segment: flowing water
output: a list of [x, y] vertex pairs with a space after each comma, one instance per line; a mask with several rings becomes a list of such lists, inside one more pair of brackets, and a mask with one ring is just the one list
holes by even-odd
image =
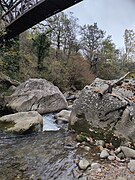
[[[44, 117], [44, 132], [37, 133], [33, 134], [16, 136], [12, 135], [8, 135], [0, 132], [0, 180], [15, 180], [19, 179], [23, 180], [27, 180], [31, 179], [36, 180], [73, 180], [77, 179], [73, 175], [73, 170], [78, 167], [75, 162], [79, 157], [84, 155], [84, 151], [76, 152], [78, 151], [76, 147], [77, 142], [75, 140], [75, 134], [67, 131], [67, 125], [61, 126], [63, 127], [58, 127], [54, 122], [54, 115], [51, 114]], [[89, 153], [90, 158], [92, 157], [92, 153], [93, 152]]]
[[58, 127], [54, 124], [54, 120], [53, 115], [47, 115], [44, 119], [44, 123], [45, 125], [43, 129], [45, 132], [38, 133], [34, 134], [26, 135], [15, 136], [11, 135], [10, 136], [1, 132], [0, 133], [0, 180], [4, 180], [21, 179], [25, 180], [30, 179], [39, 179], [48, 180], [61, 179], [59, 180], [66, 179], [74, 179], [72, 174], [72, 170], [75, 165], [73, 161], [75, 157], [74, 147], [68, 146], [68, 141], [69, 133], [64, 129]]
[[54, 115], [56, 114], [47, 114], [49, 115], [44, 115], [43, 118], [43, 131], [56, 131], [60, 130], [60, 126], [59, 128], [55, 122]]

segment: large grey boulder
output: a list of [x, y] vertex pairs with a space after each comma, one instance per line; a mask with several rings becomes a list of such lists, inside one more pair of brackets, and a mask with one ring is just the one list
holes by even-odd
[[15, 91], [10, 97], [8, 100], [7, 107], [13, 111], [14, 112], [35, 111], [37, 111], [41, 114], [62, 110], [67, 108], [67, 102], [64, 97], [64, 96], [56, 86], [44, 79], [30, 79], [28, 80], [17, 87]]
[[127, 106], [128, 103], [125, 99], [121, 100], [118, 98], [114, 96], [113, 96], [109, 93], [104, 94], [102, 97], [98, 94], [98, 87], [105, 89], [108, 85], [102, 80], [98, 79], [96, 79], [94, 83], [92, 85], [88, 86], [85, 87], [79, 97], [76, 101], [71, 114], [70, 121], [70, 125], [73, 126], [77, 126], [75, 125], [82, 122], [79, 121], [85, 121], [84, 125], [86, 123], [97, 128], [103, 128], [110, 127], [110, 126], [114, 127], [114, 125], [118, 120], [120, 116], [121, 112], [121, 110]]
[[29, 133], [34, 132], [38, 132], [42, 130], [43, 123], [43, 119], [41, 115], [37, 112], [35, 111], [32, 111], [28, 112], [21, 112], [4, 116], [0, 118], [0, 129], [7, 132], [19, 134]]
[[[131, 98], [133, 94], [128, 84], [121, 86], [119, 91], [118, 92], [118, 87], [112, 89], [112, 92], [99, 93], [99, 89], [103, 91], [108, 88], [109, 84], [107, 81], [103, 80], [97, 78], [91, 85], [85, 87], [82, 91], [78, 99], [76, 100], [71, 113], [69, 124], [69, 128], [76, 130], [76, 131], [89, 133], [94, 132], [96, 131], [101, 133], [105, 136], [108, 131], [112, 132], [114, 135], [114, 131], [117, 135], [119, 135], [123, 138], [129, 138], [133, 140], [135, 143], [135, 108], [134, 103], [132, 104], [129, 98]], [[128, 92], [130, 92], [130, 96], [127, 96]], [[125, 89], [126, 85], [128, 87], [127, 90]], [[122, 90], [120, 89], [123, 88]]]
[[118, 136], [122, 136], [121, 135], [125, 138], [127, 139], [129, 136], [135, 143], [135, 106], [127, 106], [125, 110], [124, 110], [122, 115], [121, 117], [115, 126], [116, 130], [117, 130], [116, 133]]

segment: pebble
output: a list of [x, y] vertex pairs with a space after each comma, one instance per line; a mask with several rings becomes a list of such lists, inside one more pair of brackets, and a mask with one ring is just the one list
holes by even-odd
[[92, 163], [91, 165], [91, 169], [98, 169], [102, 166], [98, 163]]
[[90, 147], [88, 146], [84, 146], [84, 148], [86, 151], [90, 151]]
[[109, 157], [108, 155], [108, 160], [113, 161], [117, 158], [116, 157], [112, 155], [110, 155]]
[[128, 166], [129, 170], [133, 173], [135, 173], [135, 160], [130, 160], [130, 163], [129, 161]]
[[83, 159], [79, 161], [79, 165], [78, 163], [80, 169], [84, 170], [88, 169], [86, 168], [91, 164], [85, 159]]
[[100, 158], [104, 159], [108, 157], [109, 155], [109, 154], [105, 148], [101, 153], [100, 156]]

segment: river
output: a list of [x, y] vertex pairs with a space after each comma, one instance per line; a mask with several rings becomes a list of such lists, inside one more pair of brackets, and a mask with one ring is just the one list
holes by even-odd
[[54, 119], [51, 120], [51, 116], [47, 114], [46, 119], [47, 119], [45, 122], [45, 116], [44, 119], [46, 126], [44, 126], [44, 132], [33, 134], [16, 136], [14, 135], [8, 135], [1, 132], [0, 135], [0, 180], [6, 180], [19, 179], [23, 180], [32, 179], [53, 180], [56, 179], [60, 180], [64, 179], [74, 179], [72, 171], [75, 166], [74, 160], [76, 159], [75, 150], [75, 142], [72, 143], [72, 134], [67, 131], [67, 125], [64, 125], [64, 128], [59, 129], [55, 123], [54, 125]]

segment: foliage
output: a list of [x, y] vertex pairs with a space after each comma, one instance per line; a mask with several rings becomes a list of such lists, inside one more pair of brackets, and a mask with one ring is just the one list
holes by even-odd
[[97, 23], [94, 23], [94, 25], [85, 25], [82, 27], [81, 28], [81, 43], [84, 54], [89, 61], [91, 61], [93, 55], [95, 51], [96, 51], [96, 52], [100, 50], [103, 39], [105, 35], [105, 32], [102, 30], [98, 28]]
[[121, 76], [128, 71], [132, 71], [135, 67], [133, 59], [134, 55], [135, 39], [135, 33], [131, 30], [126, 30], [124, 38], [125, 38], [125, 42], [126, 52], [123, 50], [118, 50], [115, 45], [112, 41], [111, 36], [107, 36], [105, 31], [98, 27], [97, 23], [90, 25], [85, 25], [81, 27], [78, 24], [78, 19], [74, 17], [72, 13], [70, 14], [66, 14], [62, 12], [51, 17], [46, 20], [42, 23], [35, 26], [31, 29], [21, 34], [19, 38], [13, 40], [1, 45], [0, 52], [0, 70], [5, 74], [15, 79], [22, 81], [26, 80], [31, 77], [36, 78], [44, 78], [52, 82], [59, 87], [62, 91], [66, 91], [72, 89], [82, 89], [85, 85], [89, 84], [93, 81], [95, 77], [99, 77], [105, 79], [112, 79], [117, 78]]
[[47, 33], [42, 33], [38, 34], [35, 38], [36, 39], [33, 39], [33, 42], [34, 40], [33, 45], [36, 50], [36, 54], [38, 59], [38, 68], [39, 70], [43, 69], [43, 61], [45, 57], [49, 55], [49, 52], [50, 44], [49, 40], [47, 36]]
[[72, 14], [68, 15], [62, 12], [46, 20], [46, 24], [47, 30], [51, 32], [50, 35], [50, 39], [52, 46], [52, 47], [56, 49], [56, 58], [59, 58], [59, 54], [62, 50], [63, 52], [63, 53], [69, 57], [70, 55], [75, 53], [78, 52], [79, 48], [77, 38], [77, 33], [78, 29], [77, 18], [73, 17]]
[[135, 57], [135, 32], [132, 30], [130, 30], [126, 29], [125, 31], [124, 38], [125, 44], [125, 48], [128, 61], [129, 60], [133, 60]]
[[1, 64], [0, 68], [1, 68], [3, 72], [12, 78], [17, 79], [18, 79], [19, 69], [19, 58], [20, 60], [19, 51], [19, 42], [17, 38], [13, 40], [11, 40], [7, 42], [2, 45], [1, 46], [0, 50]]

